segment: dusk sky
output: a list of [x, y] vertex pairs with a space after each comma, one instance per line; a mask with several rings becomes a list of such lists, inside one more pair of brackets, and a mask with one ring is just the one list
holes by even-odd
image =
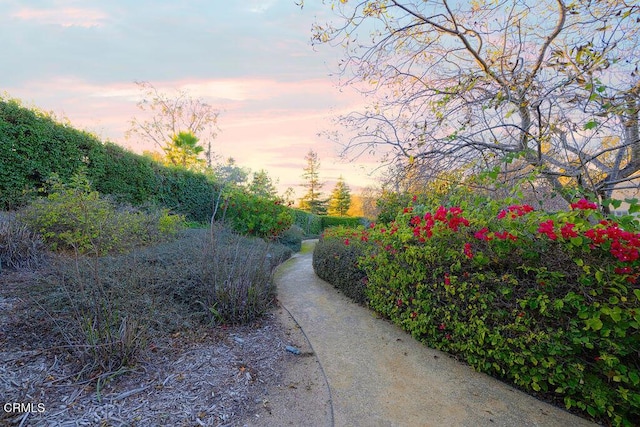
[[376, 166], [371, 163], [346, 164], [338, 159], [339, 146], [318, 133], [332, 129], [331, 118], [341, 112], [349, 112], [364, 101], [350, 89], [339, 91], [337, 78], [329, 76], [336, 71], [341, 49], [323, 46], [315, 49], [309, 44], [312, 22], [331, 20], [330, 9], [319, 1], [307, 1], [302, 11], [293, 0], [192, 0], [186, 1], [132, 0], [0, 0], [0, 37], [3, 41], [0, 74], [0, 93], [69, 120], [76, 127], [93, 132], [104, 140], [110, 140], [138, 152], [151, 147], [124, 137], [133, 117], [146, 117], [136, 106], [141, 94], [134, 81], [147, 81], [165, 93], [180, 88], [220, 109], [219, 126], [221, 131], [214, 143], [214, 151], [223, 158], [232, 157], [241, 165], [256, 171], [264, 167], [274, 179], [279, 178], [281, 191], [291, 185], [300, 197], [305, 154], [312, 148], [318, 153], [321, 163], [320, 174], [326, 184], [323, 190], [328, 194], [339, 175], [343, 175], [354, 191], [374, 181], [367, 174]]

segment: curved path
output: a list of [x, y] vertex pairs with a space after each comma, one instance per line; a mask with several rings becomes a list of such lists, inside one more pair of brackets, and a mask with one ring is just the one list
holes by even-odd
[[311, 259], [315, 241], [305, 241], [302, 252], [278, 268], [276, 280], [280, 302], [290, 313], [305, 333], [325, 373], [331, 392], [332, 413], [324, 421], [326, 425], [345, 426], [530, 426], [590, 426], [594, 425], [565, 411], [540, 401], [484, 374], [479, 373], [438, 351], [427, 348], [397, 327], [384, 320], [377, 318], [373, 312], [352, 302], [327, 283], [318, 278], [313, 271]]

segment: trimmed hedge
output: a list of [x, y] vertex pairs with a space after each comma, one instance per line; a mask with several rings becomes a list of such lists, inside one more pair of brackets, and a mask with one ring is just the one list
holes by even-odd
[[359, 231], [343, 227], [337, 227], [325, 230], [314, 250], [313, 257], [313, 267], [317, 275], [340, 290], [348, 297], [360, 304], [367, 304], [367, 298], [365, 293], [366, 285], [366, 275], [363, 269], [358, 266], [358, 260], [364, 253], [363, 243], [358, 239]]
[[321, 226], [322, 230], [332, 227], [344, 226], [345, 227], [355, 227], [363, 225], [363, 219], [359, 217], [352, 217], [330, 216], [321, 216]]
[[300, 252], [302, 244], [302, 240], [304, 236], [303, 230], [297, 225], [293, 224], [290, 228], [284, 231], [278, 238], [278, 242], [283, 245], [289, 248], [294, 252]]
[[306, 237], [315, 237], [319, 236], [323, 229], [322, 226], [322, 221], [320, 216], [303, 211], [299, 209], [292, 209], [294, 216], [294, 224], [300, 227], [303, 231]]
[[18, 100], [0, 98], [0, 210], [14, 210], [27, 204], [53, 174], [57, 174], [63, 182], [69, 182], [72, 176], [82, 167], [86, 167], [88, 176], [94, 188], [101, 193], [110, 195], [117, 200], [135, 205], [158, 204], [184, 215], [191, 221], [208, 222], [211, 214], [213, 193], [219, 189], [210, 177], [182, 169], [164, 167], [148, 158], [133, 153], [113, 143], [103, 143], [93, 135], [73, 128], [69, 125], [57, 122], [51, 115], [32, 109], [24, 108]]

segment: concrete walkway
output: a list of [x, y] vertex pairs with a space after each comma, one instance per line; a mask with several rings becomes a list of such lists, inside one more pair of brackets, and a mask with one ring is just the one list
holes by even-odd
[[595, 425], [536, 399], [484, 374], [479, 373], [438, 351], [427, 348], [397, 327], [382, 319], [377, 318], [373, 312], [352, 302], [314, 274], [311, 261], [314, 241], [303, 242], [303, 251], [278, 268], [276, 279], [280, 301], [302, 328], [323, 368], [330, 388], [333, 414], [327, 425], [364, 427], [383, 426], [556, 426], [570, 427]]

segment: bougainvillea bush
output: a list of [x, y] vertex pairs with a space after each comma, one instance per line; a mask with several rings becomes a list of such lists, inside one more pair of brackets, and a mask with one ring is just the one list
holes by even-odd
[[360, 231], [346, 227], [340, 226], [327, 229], [322, 233], [313, 253], [313, 267], [315, 272], [319, 277], [333, 285], [348, 297], [360, 304], [366, 304], [366, 276], [358, 261], [360, 257], [364, 254], [366, 241], [362, 240]]
[[506, 380], [532, 393], [552, 399], [568, 408], [613, 425], [640, 425], [640, 259], [640, 234], [636, 221], [629, 216], [618, 223], [600, 216], [594, 203], [581, 199], [565, 212], [549, 214], [522, 204], [504, 205], [500, 208], [494, 203], [428, 209], [421, 205], [408, 206], [390, 224], [373, 224], [358, 235], [343, 239], [343, 245], [349, 247], [354, 239], [367, 242], [367, 253], [358, 262], [368, 278], [366, 293], [371, 307], [401, 326], [423, 343], [455, 355], [478, 370]]

